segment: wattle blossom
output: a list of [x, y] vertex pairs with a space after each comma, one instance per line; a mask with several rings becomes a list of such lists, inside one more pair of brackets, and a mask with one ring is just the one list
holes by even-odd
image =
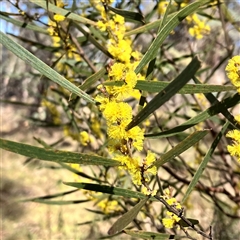
[[133, 117], [132, 108], [126, 101], [127, 98], [134, 97], [139, 98], [140, 92], [133, 88], [137, 85], [137, 80], [143, 78], [140, 74], [137, 75], [134, 70], [139, 63], [141, 55], [140, 53], [132, 50], [132, 42], [130, 38], [125, 38], [124, 35], [126, 31], [125, 22], [123, 17], [119, 15], [110, 13], [104, 13], [103, 7], [97, 6], [95, 7], [101, 11], [102, 18], [97, 25], [101, 31], [107, 31], [109, 38], [107, 48], [115, 60], [108, 68], [108, 81], [116, 82], [121, 81], [121, 84], [110, 86], [104, 86], [104, 83], [98, 87], [101, 93], [96, 96], [95, 100], [100, 104], [99, 108], [106, 120], [107, 126], [107, 134], [109, 139], [108, 144], [108, 150], [113, 156], [113, 158], [121, 162], [121, 166], [120, 169], [124, 169], [128, 171], [132, 178], [132, 182], [137, 185], [142, 185], [142, 192], [147, 195], [151, 194], [155, 195], [157, 191], [152, 191], [144, 185], [149, 181], [151, 176], [157, 174], [157, 168], [153, 164], [155, 160], [155, 155], [149, 151], [146, 158], [142, 159], [138, 156], [134, 156], [136, 151], [142, 151], [144, 142], [144, 130], [137, 126], [130, 129], [126, 130]]
[[231, 59], [229, 61], [225, 69], [226, 71], [226, 73], [231, 82], [237, 89], [238, 93], [240, 93], [240, 55], [236, 55], [238, 56], [235, 56]]

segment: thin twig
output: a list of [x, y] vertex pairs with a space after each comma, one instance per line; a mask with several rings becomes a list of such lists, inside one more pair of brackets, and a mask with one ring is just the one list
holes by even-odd
[[213, 238], [209, 235], [208, 235], [202, 231], [196, 228], [193, 223], [186, 218], [182, 215], [183, 210], [179, 211], [174, 207], [173, 207], [166, 202], [166, 200], [159, 196], [155, 195], [154, 198], [155, 198], [165, 205], [165, 206], [167, 209], [169, 211], [175, 214], [176, 215], [184, 221], [185, 223], [199, 234], [203, 236], [208, 239], [213, 240]]

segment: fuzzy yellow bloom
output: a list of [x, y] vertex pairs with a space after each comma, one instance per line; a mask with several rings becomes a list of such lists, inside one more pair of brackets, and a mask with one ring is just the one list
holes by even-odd
[[[131, 55], [135, 60], [139, 61], [141, 57], [141, 53], [137, 51], [133, 51], [131, 54]], [[138, 61], [137, 64], [138, 66]]]
[[83, 146], [87, 146], [90, 142], [90, 138], [89, 134], [85, 131], [81, 131], [83, 132], [80, 132], [79, 136], [80, 138], [80, 142]]
[[149, 150], [148, 150], [146, 159], [145, 160], [146, 169], [145, 174], [147, 178], [148, 174], [155, 175], [156, 175], [157, 171], [157, 170], [156, 166], [150, 166], [155, 162], [156, 158], [155, 154]]
[[[100, 103], [100, 110], [105, 118], [107, 123], [107, 132], [109, 140], [108, 150], [113, 154], [115, 159], [121, 162], [120, 169], [126, 169], [131, 175], [133, 183], [137, 185], [142, 185], [142, 181], [147, 182], [150, 174], [156, 174], [157, 170], [156, 167], [144, 165], [144, 160], [138, 157], [132, 156], [135, 150], [141, 151], [143, 148], [144, 132], [140, 127], [136, 126], [130, 130], [126, 130], [127, 126], [132, 119], [132, 108], [128, 103], [122, 102], [126, 99], [133, 96], [139, 99], [139, 91], [135, 90], [134, 88], [137, 82], [138, 77], [134, 71], [140, 58], [140, 53], [132, 50], [132, 43], [131, 39], [124, 36], [126, 30], [124, 18], [119, 15], [106, 13], [103, 7], [96, 5], [95, 8], [99, 10], [102, 16], [102, 20], [97, 24], [101, 31], [107, 31], [109, 36], [109, 41], [107, 47], [108, 50], [114, 58], [115, 62], [108, 71], [109, 81], [123, 81], [122, 86], [112, 86], [98, 87], [102, 94], [102, 95], [95, 97], [96, 101]], [[150, 153], [147, 157], [147, 163], [152, 163], [155, 159]], [[101, 0], [106, 4], [110, 3], [109, 0]], [[152, 195], [157, 193], [151, 192]]]
[[130, 156], [118, 155], [114, 158], [119, 161], [120, 161], [123, 166], [119, 168], [122, 169], [127, 169], [131, 175], [133, 183], [137, 185], [141, 185], [142, 183], [142, 178], [140, 169], [139, 165], [140, 159], [137, 157], [131, 158]]
[[107, 214], [118, 211], [119, 210], [121, 210], [121, 207], [119, 206], [117, 201], [116, 200], [112, 200], [110, 201], [109, 199], [105, 199], [101, 201], [96, 205], [106, 214]]
[[98, 21], [97, 24], [97, 28], [98, 26], [99, 30], [104, 32], [105, 30], [106, 32], [107, 26], [103, 21]]
[[151, 166], [153, 167], [149, 167], [146, 171], [147, 175], [148, 174], [156, 175], [157, 171], [157, 167], [155, 166]]
[[56, 2], [57, 6], [58, 7], [62, 8], [66, 5], [68, 4], [66, 4], [62, 1], [61, 0], [57, 0]]
[[235, 130], [229, 131], [226, 136], [233, 139], [238, 142], [240, 142], [240, 133], [239, 135], [240, 131], [236, 129]]
[[125, 121], [130, 122], [132, 118], [132, 110], [131, 106], [124, 102], [120, 102], [118, 103], [114, 101], [112, 102], [108, 102], [110, 103], [106, 104], [103, 114], [109, 124], [121, 122], [124, 120]]
[[142, 179], [140, 170], [134, 172], [130, 171], [131, 177], [132, 175], [132, 180], [134, 184], [140, 186], [142, 183]]
[[55, 14], [54, 17], [53, 17], [56, 22], [60, 22], [65, 20], [65, 17], [59, 14]]
[[127, 140], [126, 133], [126, 129], [125, 131], [126, 125], [127, 124], [122, 124], [122, 123], [118, 125], [109, 125], [108, 128], [107, 133], [108, 131], [108, 136], [113, 139], [120, 140], [124, 139]]
[[124, 64], [120, 63], [113, 63], [115, 64], [111, 66], [111, 70], [109, 72], [109, 76], [115, 78], [112, 80], [116, 80], [117, 81], [122, 79], [125, 73], [124, 73], [126, 68]]
[[127, 138], [132, 140], [133, 141], [132, 144], [137, 150], [141, 151], [143, 148], [144, 134], [144, 130], [137, 126], [134, 127], [128, 131], [126, 132]]
[[189, 34], [194, 37], [196, 37], [196, 39], [201, 39], [203, 38], [203, 34], [209, 34], [210, 30], [210, 27], [203, 22], [199, 22], [199, 23], [194, 25], [193, 27], [189, 28]]
[[100, 103], [99, 108], [101, 111], [105, 111], [104, 110], [106, 106], [109, 102], [109, 98], [99, 95], [98, 94], [95, 98], [96, 102]]
[[95, 117], [91, 119], [91, 128], [94, 133], [95, 133], [100, 139], [102, 135], [100, 122], [99, 121], [96, 117]]
[[132, 96], [134, 96], [134, 94], [136, 90], [132, 89], [132, 87], [126, 84], [121, 85], [123, 86], [117, 87], [119, 86], [114, 86], [111, 88], [110, 93], [114, 96], [117, 101], [122, 101]]
[[161, 16], [162, 15], [165, 13], [167, 6], [169, 2], [167, 1], [160, 1], [158, 5], [158, 12]]
[[181, 218], [180, 218], [176, 215], [173, 213], [169, 211], [167, 211], [168, 218], [163, 218], [162, 221], [163, 225], [167, 228], [173, 228], [175, 224], [175, 223], [179, 222]]
[[126, 74], [125, 80], [126, 84], [132, 88], [134, 88], [137, 82], [137, 76], [135, 72], [133, 71], [128, 71]]
[[177, 202], [176, 198], [172, 198], [174, 197], [167, 199], [166, 201], [169, 205], [173, 206], [178, 209], [181, 209], [182, 208], [180, 203]]
[[156, 155], [152, 152], [149, 150], [148, 149], [146, 160], [146, 164], [150, 166], [151, 164], [152, 166], [152, 164], [156, 159]]
[[58, 36], [53, 36], [52, 39], [52, 43], [53, 41], [52, 45], [55, 47], [60, 47], [61, 45], [61, 38]]
[[107, 15], [105, 11], [105, 8], [101, 5], [103, 4], [99, 5], [101, 4], [96, 4], [96, 2], [92, 1], [93, 2], [93, 6], [99, 11], [103, 20], [107, 20]]
[[113, 40], [109, 42], [108, 50], [112, 55], [113, 57], [121, 62], [127, 63], [130, 62], [131, 55], [132, 49], [130, 45], [130, 44], [129, 40], [125, 40], [123, 39], [119, 41], [117, 45], [115, 41], [113, 41]]
[[47, 30], [51, 37], [52, 36], [55, 34], [55, 28], [53, 26], [49, 26], [47, 29]]
[[238, 115], [234, 117], [236, 121], [236, 122], [240, 124], [240, 115]]
[[131, 158], [130, 156], [126, 155], [115, 155], [114, 159], [120, 161], [122, 165], [126, 165], [129, 170], [133, 171], [137, 171], [141, 172], [139, 170], [139, 166], [140, 158], [138, 157]]
[[232, 83], [237, 89], [237, 90], [240, 94], [240, 55], [236, 55], [238, 56], [235, 56], [231, 59], [229, 60], [227, 65], [225, 69], [228, 77]]
[[61, 120], [59, 111], [57, 109], [56, 105], [49, 101], [45, 99], [43, 99], [41, 103], [41, 105], [47, 108], [51, 114], [52, 115], [53, 123], [57, 125], [61, 123]]
[[175, 223], [175, 221], [173, 219], [169, 218], [163, 218], [162, 221], [163, 225], [167, 228], [173, 228], [173, 227]]
[[124, 24], [125, 23], [124, 19], [125, 18], [119, 15], [116, 15], [113, 17], [114, 21], [115, 22], [119, 24]]
[[232, 156], [236, 156], [237, 159], [240, 163], [240, 131], [236, 129], [235, 130], [229, 131], [226, 136], [232, 139], [233, 140], [233, 144], [232, 145], [228, 145], [227, 148], [229, 152], [231, 155]]
[[210, 30], [210, 26], [206, 25], [206, 22], [199, 19], [198, 15], [196, 14], [192, 14], [194, 15], [187, 16], [187, 18], [186, 19], [189, 25], [191, 25], [193, 26], [189, 28], [189, 34], [197, 39], [199, 39], [203, 38], [203, 35], [209, 34], [211, 29]]
[[152, 190], [152, 191], [148, 189], [144, 186], [142, 188], [142, 193], [146, 195], [148, 195], [155, 196], [157, 192], [157, 190]]

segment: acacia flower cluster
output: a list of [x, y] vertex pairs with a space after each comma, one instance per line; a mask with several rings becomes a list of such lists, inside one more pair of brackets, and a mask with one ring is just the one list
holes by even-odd
[[[240, 93], [240, 55], [237, 55], [230, 59], [225, 69], [228, 77], [233, 85], [237, 88], [238, 93]], [[232, 156], [236, 156], [237, 159], [240, 163], [240, 131], [236, 129], [235, 130], [229, 131], [226, 136], [232, 139], [233, 140], [233, 144], [232, 145], [228, 145], [227, 148], [229, 152]], [[236, 115], [238, 116], [235, 116], [235, 119], [238, 124], [240, 124], [240, 115]]]
[[116, 213], [116, 212], [121, 210], [121, 208], [118, 203], [118, 201], [114, 200], [110, 200], [107, 198], [104, 199], [100, 201], [98, 201], [97, 205], [105, 214]]
[[[72, 59], [77, 62], [81, 62], [81, 58], [80, 55], [75, 53], [76, 52], [76, 48], [70, 41], [69, 34], [65, 32], [61, 24], [65, 25], [68, 20], [63, 16], [59, 14], [53, 14], [53, 20], [49, 19], [48, 25], [48, 29], [47, 29], [52, 39], [52, 46], [55, 47], [59, 47], [59, 49], [63, 49], [64, 53], [59, 51], [54, 52], [55, 57], [60, 58], [61, 58], [61, 60], [57, 62], [56, 66], [55, 66], [58, 71], [60, 72], [64, 72], [67, 79], [71, 81], [73, 78], [74, 72], [68, 64], [64, 64], [65, 57], [67, 59]], [[61, 0], [57, 0], [56, 2], [56, 6], [62, 8], [63, 8], [67, 5]]]
[[[166, 213], [168, 217], [167, 218], [163, 218], [162, 221], [163, 225], [167, 228], [173, 228], [175, 224], [181, 220], [182, 219], [173, 213], [169, 211], [166, 212], [168, 213]], [[175, 198], [171, 196], [171, 191], [168, 189], [167, 188], [164, 192], [164, 196], [163, 197], [166, 202], [173, 207], [179, 210], [183, 209], [182, 208], [181, 204], [177, 202], [176, 198]]]
[[51, 114], [52, 118], [54, 124], [59, 125], [61, 124], [61, 117], [59, 111], [58, 112], [57, 108], [55, 104], [46, 99], [42, 99], [41, 104], [44, 108], [45, 106]]
[[[240, 131], [236, 129], [233, 130], [228, 132], [226, 136], [232, 139], [233, 143], [232, 145], [228, 145], [227, 148], [229, 152], [231, 155], [236, 157], [239, 163], [240, 163]], [[240, 115], [236, 115], [238, 116], [235, 116], [235, 119], [239, 125], [240, 123]]]
[[[188, 31], [191, 36], [196, 38], [197, 39], [202, 39], [204, 35], [206, 35], [210, 33], [210, 26], [206, 24], [206, 21], [200, 19], [198, 15], [194, 13], [195, 14], [190, 15], [186, 17], [187, 24], [189, 27]], [[169, 1], [163, 0], [165, 1], [160, 1], [158, 5], [158, 12], [160, 15], [164, 15], [165, 12], [169, 3]], [[179, 3], [181, 8], [185, 7], [191, 1], [187, 0], [185, 0], [180, 3], [176, 2], [178, 1], [172, 3], [172, 6], [176, 8], [177, 10], [179, 7]]]
[[210, 33], [210, 29], [211, 30], [209, 25], [206, 25], [206, 21], [200, 19], [197, 14], [193, 14], [189, 16], [188, 15], [186, 19], [188, 24], [191, 25], [191, 26], [188, 31], [191, 36], [196, 38], [197, 39], [202, 39], [204, 34], [205, 35], [206, 35]]
[[[130, 97], [139, 98], [139, 92], [134, 88], [140, 75], [136, 75], [134, 71], [139, 62], [140, 53], [132, 50], [131, 43], [131, 39], [123, 37], [126, 30], [124, 18], [122, 16], [115, 14], [110, 14], [110, 11], [106, 12], [104, 7], [100, 3], [95, 7], [101, 12], [102, 20], [98, 21], [97, 25], [101, 31], [107, 32], [109, 37], [109, 41], [107, 46], [108, 50], [114, 58], [114, 63], [109, 66], [108, 73], [108, 81], [121, 81], [122, 85], [120, 86], [105, 86], [101, 85], [97, 88], [103, 93], [96, 96], [96, 101], [100, 103], [99, 108], [106, 120], [107, 126], [107, 131], [109, 139], [109, 150], [114, 156], [114, 158], [122, 163], [122, 168], [128, 170], [132, 177], [134, 184], [141, 185], [143, 181], [146, 182], [149, 174], [156, 174], [157, 168], [151, 166], [155, 160], [155, 155], [149, 151], [145, 159], [143, 160], [139, 157], [132, 156], [134, 151], [140, 151], [143, 149], [144, 135], [144, 130], [137, 126], [136, 126], [129, 130], [126, 130], [127, 126], [131, 121], [133, 115], [131, 106], [125, 101]], [[150, 194], [150, 192], [144, 187], [143, 193]]]
[[228, 77], [233, 85], [237, 88], [238, 93], [240, 93], [240, 55], [237, 55], [230, 59], [225, 69]]
[[[71, 67], [67, 64], [65, 64], [65, 60], [74, 60], [75, 62], [79, 62], [82, 60], [79, 54], [76, 54], [76, 48], [70, 41], [69, 34], [64, 32], [61, 24], [65, 24], [68, 20], [63, 16], [59, 14], [54, 14], [52, 20], [50, 18], [48, 24], [48, 29], [47, 29], [52, 40], [52, 46], [63, 50], [63, 52], [58, 51], [54, 52], [54, 56], [58, 59], [62, 60], [58, 61], [55, 67], [59, 72], [64, 72], [65, 78], [72, 82], [75, 74]], [[64, 135], [70, 137], [75, 140], [79, 142], [84, 146], [87, 146], [91, 142], [91, 138], [87, 132], [83, 131], [79, 133], [76, 129], [72, 130], [70, 125], [66, 125], [64, 128]], [[67, 5], [62, 0], [58, 0], [55, 2], [57, 7], [63, 8]], [[62, 91], [66, 91], [63, 88]]]

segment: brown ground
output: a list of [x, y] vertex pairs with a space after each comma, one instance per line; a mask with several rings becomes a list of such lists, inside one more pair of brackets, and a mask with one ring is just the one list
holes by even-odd
[[[27, 158], [1, 149], [1, 198], [0, 203], [1, 211], [1, 233], [2, 239], [9, 240], [24, 240], [29, 239], [36, 240], [44, 239], [48, 240], [52, 239], [86, 239], [89, 233], [90, 228], [86, 226], [76, 226], [75, 224], [93, 219], [93, 214], [83, 208], [90, 207], [89, 203], [79, 204], [73, 205], [55, 206], [31, 202], [22, 203], [17, 200], [52, 194], [70, 190], [72, 189], [64, 185], [60, 181], [74, 181], [73, 174], [65, 170], [56, 170], [44, 168], [46, 166], [57, 166], [57, 164], [46, 162], [33, 161], [26, 165], [23, 164]], [[29, 122], [22, 117], [26, 112], [24, 109], [13, 107], [9, 105], [1, 105], [1, 137], [11, 140], [39, 146], [33, 138], [33, 136], [39, 137], [40, 136], [44, 139], [49, 139], [49, 144], [55, 141], [60, 133], [52, 132], [50, 137], [49, 131], [33, 128], [29, 124]], [[70, 196], [63, 197], [59, 200], [76, 199], [83, 199], [85, 198], [79, 191]], [[93, 237], [98, 234], [93, 232]]]

